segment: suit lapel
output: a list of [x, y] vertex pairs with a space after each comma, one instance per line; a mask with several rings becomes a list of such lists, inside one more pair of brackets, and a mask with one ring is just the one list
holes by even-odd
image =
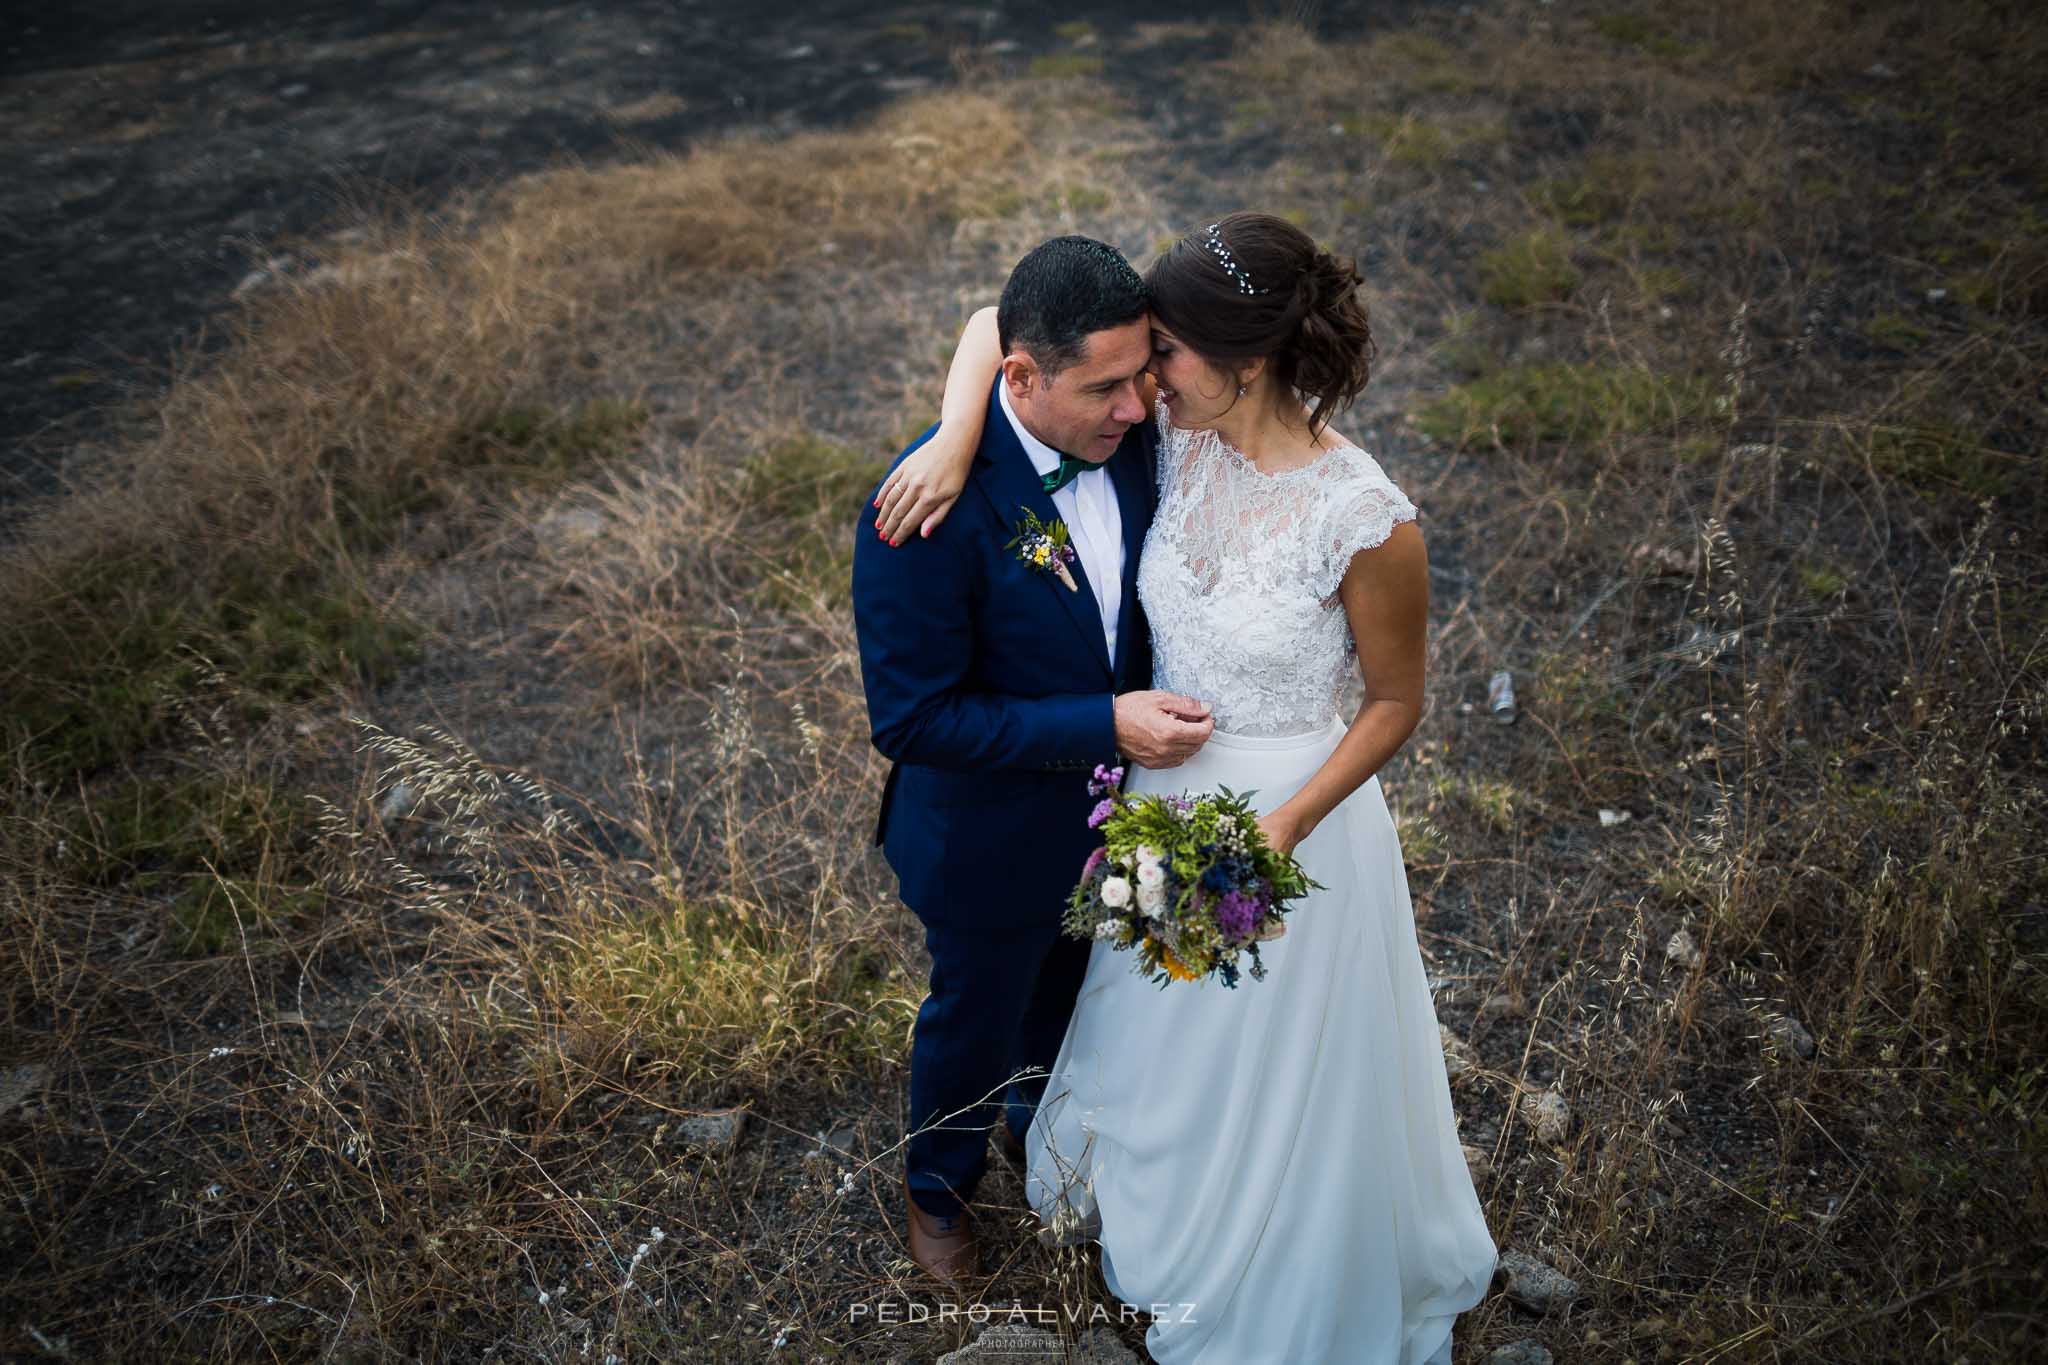
[[1149, 423], [1133, 428], [1122, 448], [1109, 460], [1108, 471], [1117, 496], [1123, 539], [1123, 567], [1117, 657], [1118, 665], [1127, 665], [1131, 659], [1140, 614], [1137, 609], [1136, 583], [1142, 546], [1151, 518], [1155, 484], [1149, 461], [1150, 449], [1146, 434]]
[[[1001, 525], [1014, 532], [1028, 507], [1046, 524], [1060, 516], [1025, 452], [992, 388], [979, 459], [989, 464], [972, 482], [988, 497]], [[1091, 654], [1112, 681], [1114, 677], [1100, 612], [1079, 557], [1068, 566], [1078, 589], [1070, 592], [1052, 573], [1035, 573], [1083, 636]], [[998, 543], [998, 553], [1012, 555], [1014, 550], [1002, 549]]]

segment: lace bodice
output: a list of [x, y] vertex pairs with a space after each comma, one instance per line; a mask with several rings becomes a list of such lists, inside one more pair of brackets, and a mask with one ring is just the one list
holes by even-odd
[[1347, 619], [1335, 597], [1354, 552], [1382, 544], [1399, 522], [1415, 519], [1417, 511], [1367, 452], [1348, 445], [1329, 450], [1308, 465], [1276, 474], [1264, 473], [1210, 430], [1175, 430], [1160, 407], [1159, 506], [1139, 561], [1138, 590], [1152, 633], [1155, 658], [1154, 686], [1209, 702], [1219, 730], [1242, 735], [1281, 736], [1318, 730], [1333, 721], [1355, 652]]

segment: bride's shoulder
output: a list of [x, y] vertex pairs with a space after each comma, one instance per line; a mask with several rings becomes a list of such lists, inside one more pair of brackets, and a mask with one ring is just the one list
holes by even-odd
[[1323, 483], [1327, 502], [1336, 510], [1346, 510], [1365, 500], [1391, 505], [1398, 512], [1405, 512], [1404, 520], [1416, 515], [1413, 505], [1376, 458], [1368, 451], [1347, 439], [1339, 437], [1339, 443], [1329, 450], [1324, 462], [1325, 476]]

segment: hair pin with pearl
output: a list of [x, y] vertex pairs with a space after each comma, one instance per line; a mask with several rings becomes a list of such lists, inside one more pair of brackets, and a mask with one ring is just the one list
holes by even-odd
[[1206, 230], [1205, 244], [1235, 281], [1240, 293], [1249, 296], [1261, 295], [1270, 292], [1270, 288], [1253, 288], [1248, 274], [1225, 245], [1221, 236], [1219, 223], [1211, 223]]

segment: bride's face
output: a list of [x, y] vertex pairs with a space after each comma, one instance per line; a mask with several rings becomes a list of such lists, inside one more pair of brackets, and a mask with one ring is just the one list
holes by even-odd
[[1153, 355], [1151, 368], [1159, 387], [1159, 397], [1167, 404], [1170, 420], [1178, 428], [1204, 427], [1228, 411], [1236, 404], [1238, 381], [1232, 373], [1206, 361], [1154, 318], [1152, 325]]

